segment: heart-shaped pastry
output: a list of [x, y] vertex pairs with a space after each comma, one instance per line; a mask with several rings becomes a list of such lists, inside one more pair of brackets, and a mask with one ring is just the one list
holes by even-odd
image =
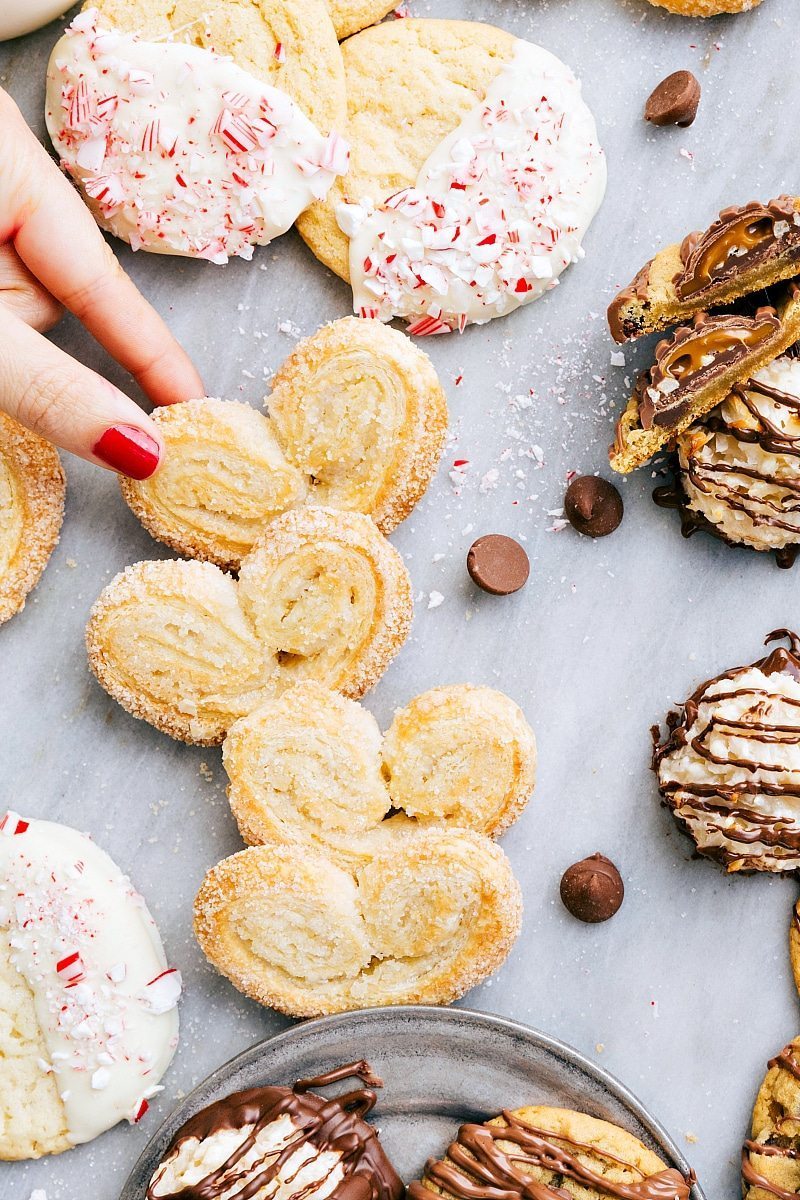
[[370, 514], [385, 535], [409, 514], [430, 483], [443, 449], [447, 430], [447, 402], [430, 360], [405, 335], [378, 322], [346, 318], [326, 326], [297, 346], [275, 376], [266, 418], [244, 403], [206, 398], [155, 410], [154, 418], [160, 426], [166, 449], [163, 465], [148, 481], [121, 480], [122, 495], [151, 534], [184, 555], [210, 560], [223, 568], [236, 570], [272, 516], [307, 503]]
[[398, 840], [353, 872], [335, 864], [330, 857], [303, 845], [268, 845], [249, 848], [221, 862], [208, 873], [195, 900], [195, 933], [206, 956], [241, 992], [293, 1016], [311, 1016], [373, 1005], [451, 1002], [500, 966], [519, 932], [522, 896], [507, 859], [498, 846], [478, 833], [441, 829], [420, 831]]
[[0, 623], [10, 618], [24, 606], [27, 595], [36, 586], [58, 540], [63, 519], [65, 488], [65, 478], [58, 454], [51, 445], [0, 411]]
[[141, 561], [114, 578], [95, 603], [87, 629], [88, 660], [101, 685], [128, 711], [176, 738], [200, 744], [218, 744], [234, 721], [297, 680], [314, 679], [349, 696], [359, 697], [377, 681], [407, 637], [412, 613], [411, 582], [401, 558], [367, 515], [310, 507], [290, 511], [272, 521], [242, 565], [238, 581], [210, 564], [181, 561]]
[[366, 861], [415, 829], [444, 824], [496, 836], [517, 819], [535, 785], [536, 739], [521, 710], [508, 697], [487, 687], [457, 685], [429, 690], [398, 711], [384, 739], [373, 716], [360, 705], [314, 682], [297, 685], [233, 724], [224, 745], [223, 761], [230, 779], [229, 800], [243, 838], [249, 843], [310, 844], [346, 866]]

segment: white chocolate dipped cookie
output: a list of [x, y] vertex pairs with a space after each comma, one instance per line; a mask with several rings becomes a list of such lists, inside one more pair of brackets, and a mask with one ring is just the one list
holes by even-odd
[[157, 929], [143, 901], [111, 859], [86, 836], [64, 826], [8, 813], [0, 821], [0, 1159], [34, 1158], [63, 1151], [94, 1138], [122, 1120], [140, 1121], [172, 1058], [177, 1042], [180, 974], [168, 967]]
[[306, 506], [283, 514], [270, 522], [251, 552], [242, 561], [238, 581], [210, 564], [184, 561], [144, 561], [130, 567], [110, 583], [94, 605], [86, 633], [90, 664], [101, 685], [128, 711], [174, 737], [199, 744], [218, 744], [234, 722], [296, 681], [313, 679], [356, 699], [375, 684], [408, 636], [412, 613], [411, 583], [402, 559], [367, 515]]
[[[342, 68], [330, 18], [321, 0], [310, 0], [315, 12], [301, 13], [297, 4], [280, 4], [265, 0], [258, 6], [235, 4], [207, 18], [196, 3], [173, 4], [165, 15], [162, 7], [139, 5], [125, 17], [114, 4], [108, 5], [121, 27], [95, 8], [82, 11], [53, 50], [48, 70], [46, 125], [62, 164], [81, 189], [99, 224], [137, 249], [196, 257], [223, 264], [231, 256], [251, 257], [254, 245], [264, 245], [287, 230], [313, 201], [324, 198], [336, 174], [347, 169], [347, 148], [334, 129], [323, 133], [304, 109], [305, 88], [318, 82], [323, 93], [329, 70], [333, 81]], [[250, 58], [222, 57], [218, 48], [247, 46], [251, 21], [257, 21], [256, 36], [271, 42], [269, 82], [263, 81], [265, 67], [253, 74]], [[312, 63], [319, 55], [318, 69], [276, 77], [279, 57], [307, 52]], [[333, 103], [322, 107], [322, 120], [335, 122], [339, 108], [336, 82]], [[316, 43], [326, 26], [331, 40], [327, 57]], [[319, 24], [307, 46], [302, 30]], [[289, 43], [279, 41], [284, 25]], [[144, 26], [151, 41], [138, 36]], [[189, 41], [180, 40], [180, 31], [188, 32]]]
[[490, 26], [468, 22], [408, 19], [375, 26], [343, 44], [348, 94], [348, 120], [345, 136], [351, 149], [350, 174], [333, 186], [326, 200], [306, 212], [297, 226], [315, 254], [353, 287], [355, 312], [385, 320], [401, 315], [416, 334], [440, 333], [507, 313], [554, 287], [562, 270], [581, 255], [581, 241], [604, 195], [606, 170], [593, 119], [568, 68], [545, 50]]
[[167, 452], [162, 468], [147, 481], [121, 480], [122, 495], [151, 534], [182, 554], [211, 561], [224, 568], [237, 570], [271, 518], [289, 509], [312, 504], [369, 514], [385, 535], [409, 514], [425, 491], [438, 465], [447, 432], [447, 402], [430, 360], [406, 336], [377, 322], [346, 318], [326, 326], [298, 345], [275, 376], [266, 418], [244, 403], [207, 398], [155, 410], [154, 418], [160, 426]]
[[65, 478], [58, 454], [52, 445], [0, 412], [0, 624], [24, 607], [26, 597], [37, 584], [58, 541], [63, 519], [65, 488]]
[[497, 836], [518, 818], [534, 788], [536, 767], [536, 739], [521, 710], [510, 698], [488, 687], [457, 685], [433, 688], [397, 711], [384, 738], [371, 714], [362, 706], [312, 682], [294, 686], [232, 725], [222, 751], [229, 780], [229, 799], [242, 836], [250, 844], [309, 844], [345, 866], [367, 860], [413, 830], [445, 825]]

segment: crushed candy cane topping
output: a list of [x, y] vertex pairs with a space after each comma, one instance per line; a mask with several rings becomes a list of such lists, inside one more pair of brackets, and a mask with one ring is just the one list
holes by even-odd
[[335, 132], [325, 138], [285, 92], [261, 82], [226, 57], [182, 42], [148, 42], [99, 25], [96, 9], [79, 14], [53, 51], [48, 70], [46, 120], [51, 139], [65, 169], [83, 189], [101, 225], [137, 249], [192, 256], [223, 264], [231, 255], [251, 259], [254, 245], [266, 244], [286, 231], [312, 202], [325, 197], [336, 176], [348, 170], [348, 147]]
[[581, 242], [605, 192], [606, 166], [592, 115], [581, 96], [579, 83], [565, 65], [544, 49], [518, 38], [515, 53], [493, 81], [485, 97], [425, 162], [415, 183], [375, 205], [372, 198], [353, 198], [337, 206], [337, 220], [350, 241], [350, 266], [355, 312], [389, 321], [397, 315], [409, 321], [409, 332], [420, 336], [441, 334], [503, 315], [553, 289], [563, 269], [582, 256]]
[[146, 1109], [173, 1055], [178, 1036], [177, 1004], [181, 989], [180, 974], [167, 966], [158, 932], [142, 900], [113, 861], [86, 836], [64, 826], [8, 814], [0, 820], [0, 828], [13, 834], [0, 838], [0, 944], [7, 946], [12, 964], [28, 983], [49, 1059], [40, 1069], [55, 1076], [65, 1110], [70, 1141], [75, 1144], [90, 1140], [122, 1119], [136, 1120]]

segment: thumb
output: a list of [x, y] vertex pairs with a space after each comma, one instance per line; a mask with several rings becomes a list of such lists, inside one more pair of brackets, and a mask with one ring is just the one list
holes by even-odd
[[0, 408], [22, 424], [62, 448], [136, 479], [146, 479], [156, 471], [163, 453], [163, 444], [157, 425], [127, 396], [102, 377], [75, 361], [32, 329], [0, 304]]

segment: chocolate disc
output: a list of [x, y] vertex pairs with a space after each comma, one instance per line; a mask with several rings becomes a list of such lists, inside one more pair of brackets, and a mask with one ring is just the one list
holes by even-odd
[[619, 909], [624, 899], [624, 884], [617, 868], [608, 858], [598, 853], [570, 866], [562, 877], [560, 891], [562, 901], [570, 913], [582, 922], [597, 923], [610, 919]]
[[682, 69], [670, 75], [658, 84], [646, 102], [644, 113], [645, 120], [658, 126], [675, 125], [686, 127], [692, 124], [697, 112], [701, 95], [701, 85], [692, 73]]
[[565, 495], [565, 513], [572, 526], [579, 532], [592, 537], [603, 537], [613, 532], [620, 525], [623, 515], [623, 503], [619, 492], [613, 485], [604, 479], [594, 476], [582, 476], [573, 480], [569, 486]]
[[493, 595], [508, 595], [521, 589], [527, 581], [530, 573], [530, 563], [526, 552], [522, 546], [512, 538], [502, 534], [490, 534], [477, 539], [470, 548], [467, 557], [467, 569], [474, 583], [483, 590]]

